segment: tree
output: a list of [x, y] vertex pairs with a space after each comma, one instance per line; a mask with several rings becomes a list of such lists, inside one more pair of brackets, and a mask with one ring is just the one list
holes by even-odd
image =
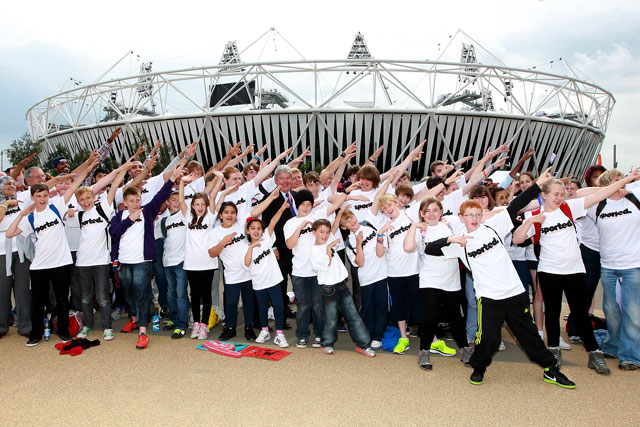
[[[10, 162], [14, 165], [18, 164], [22, 160], [26, 158], [34, 152], [40, 154], [42, 150], [42, 144], [35, 141], [31, 138], [30, 134], [26, 133], [17, 139], [12, 141], [10, 148], [6, 150]], [[24, 167], [27, 168], [34, 166], [40, 166], [39, 156], [35, 156], [34, 159]]]
[[[164, 142], [157, 153], [158, 157], [156, 165], [152, 171], [152, 175], [157, 175], [163, 172], [166, 167], [171, 161], [174, 158], [175, 154], [172, 148]], [[144, 132], [142, 132], [140, 128], [136, 128], [134, 134], [134, 138], [137, 144], [135, 145], [142, 144], [147, 155], [150, 153], [154, 145], [149, 141]], [[133, 151], [137, 148], [136, 146]]]

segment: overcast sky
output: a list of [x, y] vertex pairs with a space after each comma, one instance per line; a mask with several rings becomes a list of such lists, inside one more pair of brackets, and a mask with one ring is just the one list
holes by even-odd
[[[346, 57], [356, 32], [362, 32], [375, 58], [384, 59], [436, 59], [438, 43], [444, 44], [460, 28], [509, 66], [526, 68], [533, 67], [559, 73], [548, 62], [563, 57], [600, 86], [614, 94], [616, 102], [602, 152], [605, 166], [612, 167], [612, 145], [617, 143], [619, 168], [625, 171], [640, 164], [638, 113], [640, 109], [640, 1], [553, 1], [545, 0], [449, 2], [356, 2], [334, 1], [312, 2], [288, 1], [199, 2], [129, 1], [112, 0], [108, 2], [67, 1], [63, 2], [37, 1], [7, 3], [0, 18], [0, 149], [7, 148], [10, 143], [28, 130], [25, 120], [26, 110], [42, 98], [52, 94], [71, 77], [87, 82], [93, 81], [129, 50], [146, 60], [154, 60], [154, 71], [193, 66], [218, 64], [225, 42], [236, 39], [241, 50], [273, 26], [308, 59], [340, 59]], [[278, 58], [279, 53], [272, 50], [264, 54]], [[280, 43], [280, 53], [289, 51]], [[278, 59], [298, 59], [287, 55]]]

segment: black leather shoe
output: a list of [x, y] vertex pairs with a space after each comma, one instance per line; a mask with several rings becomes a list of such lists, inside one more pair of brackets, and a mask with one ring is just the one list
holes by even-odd
[[296, 315], [294, 311], [293, 311], [288, 307], [286, 307], [285, 310], [285, 317], [289, 319], [295, 319], [296, 317]]
[[252, 327], [248, 327], [250, 328], [245, 328], [245, 338], [249, 341], [255, 341], [255, 340], [257, 337]]
[[234, 328], [225, 328], [222, 333], [218, 338], [219, 341], [226, 341], [236, 336], [236, 329]]
[[284, 330], [288, 330], [292, 329], [291, 325], [287, 322], [285, 322], [284, 325]]

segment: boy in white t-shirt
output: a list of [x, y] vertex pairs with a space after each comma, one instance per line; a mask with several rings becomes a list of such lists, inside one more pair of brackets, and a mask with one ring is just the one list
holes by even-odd
[[539, 191], [538, 186], [533, 186], [513, 201], [508, 208], [492, 217], [483, 224], [483, 209], [479, 202], [472, 200], [464, 201], [460, 207], [460, 217], [464, 224], [466, 232], [461, 236], [452, 236], [438, 240], [427, 245], [424, 251], [429, 255], [443, 255], [448, 258], [460, 258], [473, 275], [475, 289], [478, 300], [478, 318], [479, 328], [476, 335], [475, 348], [469, 362], [474, 369], [470, 377], [471, 384], [478, 385], [482, 384], [485, 372], [500, 344], [502, 323], [506, 322], [529, 357], [544, 369], [543, 381], [565, 388], [575, 388], [575, 384], [560, 372], [555, 357], [545, 346], [538, 334], [529, 310], [529, 303], [518, 276], [503, 243], [504, 236], [511, 232], [517, 212], [536, 196]]
[[49, 188], [44, 184], [35, 184], [30, 189], [32, 204], [20, 213], [6, 231], [6, 237], [11, 238], [21, 234], [29, 239], [31, 234], [35, 234], [35, 253], [30, 268], [31, 287], [32, 291], [31, 316], [32, 327], [27, 346], [32, 347], [37, 345], [41, 339], [44, 331], [44, 307], [48, 299], [51, 284], [56, 297], [57, 327], [58, 335], [63, 342], [72, 339], [69, 335], [69, 291], [70, 269], [72, 259], [63, 224], [63, 218], [68, 209], [67, 204], [75, 191], [80, 185], [88, 173], [98, 162], [94, 161], [79, 174], [63, 196], [52, 202], [49, 198]]
[[365, 325], [358, 313], [345, 281], [348, 275], [345, 267], [334, 248], [339, 242], [335, 234], [338, 230], [338, 226], [343, 209], [337, 215], [333, 225], [326, 219], [321, 219], [314, 222], [312, 226], [312, 231], [316, 241], [311, 250], [311, 261], [312, 267], [317, 273], [318, 284], [321, 288], [325, 317], [324, 330], [322, 338], [322, 349], [325, 354], [334, 354], [333, 346], [337, 338], [337, 323], [338, 309], [343, 313], [350, 334], [356, 346], [356, 351], [368, 357], [374, 357], [375, 353], [370, 347], [371, 339]]
[[170, 177], [148, 204], [142, 206], [142, 195], [140, 189], [128, 187], [122, 192], [126, 209], [118, 211], [111, 221], [110, 233], [113, 239], [111, 254], [112, 262], [118, 262], [117, 276], [125, 293], [131, 319], [120, 331], [126, 333], [138, 328], [140, 333], [136, 345], [137, 349], [146, 349], [150, 340], [146, 332], [149, 321], [149, 307], [152, 299], [151, 278], [151, 261], [155, 260], [157, 256], [154, 234], [154, 227], [153, 223], [163, 202], [168, 198], [178, 177], [182, 176], [182, 165], [173, 167]]
[[384, 244], [383, 236], [377, 234], [377, 230], [372, 227], [358, 223], [356, 216], [347, 208], [343, 213], [340, 220], [340, 227], [350, 232], [346, 245], [346, 253], [352, 265], [357, 266], [357, 271], [360, 287], [361, 303], [360, 314], [372, 339], [371, 345], [374, 350], [382, 348], [382, 340], [387, 324], [388, 297], [386, 248]]
[[93, 303], [94, 291], [100, 310], [101, 324], [103, 331], [103, 336], [106, 341], [114, 339], [112, 326], [109, 271], [111, 267], [109, 252], [108, 228], [110, 219], [113, 213], [113, 203], [116, 191], [126, 174], [126, 168], [122, 168], [113, 183], [107, 195], [106, 203], [96, 206], [94, 191], [89, 187], [80, 187], [75, 194], [78, 204], [84, 210], [77, 213], [80, 235], [76, 259], [76, 270], [81, 292], [81, 302], [84, 326], [77, 336], [84, 339], [92, 332], [94, 324], [94, 316]]

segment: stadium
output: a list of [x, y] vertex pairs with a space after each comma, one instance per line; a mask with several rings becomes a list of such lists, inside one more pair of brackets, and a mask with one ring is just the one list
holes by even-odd
[[140, 62], [137, 74], [116, 78], [107, 77], [115, 66], [91, 84], [78, 83], [38, 102], [27, 111], [26, 118], [33, 139], [43, 143], [43, 159], [60, 145], [74, 154], [83, 148], [94, 149], [100, 146], [118, 126], [124, 129], [113, 145], [112, 156], [119, 161], [132, 154], [137, 141], [144, 135], [148, 141], [162, 140], [178, 153], [191, 141], [200, 140], [197, 159], [207, 166], [214, 164], [225, 155], [228, 145], [241, 141], [259, 148], [271, 141], [266, 158], [294, 146], [293, 157], [310, 148], [312, 166], [328, 164], [352, 141], [358, 142], [358, 163], [362, 164], [382, 143], [386, 147], [377, 165], [382, 171], [392, 167], [417, 144], [426, 139], [425, 155], [411, 170], [412, 179], [421, 179], [432, 160], [439, 159], [453, 161], [470, 154], [477, 160], [490, 148], [509, 141], [513, 160], [519, 158], [533, 145], [537, 151], [523, 169], [539, 172], [557, 155], [556, 175], [579, 175], [594, 161], [601, 148], [615, 99], [608, 91], [580, 77], [561, 57], [559, 61], [571, 75], [561, 75], [537, 69], [516, 68], [505, 65], [462, 31], [458, 31], [439, 52], [436, 60], [386, 60], [373, 57], [362, 34], [357, 34], [345, 59], [307, 60], [285, 40], [299, 58], [288, 60], [246, 62], [247, 50], [281, 34], [271, 28], [242, 52], [234, 41], [227, 43], [218, 65], [155, 71], [153, 62]]

